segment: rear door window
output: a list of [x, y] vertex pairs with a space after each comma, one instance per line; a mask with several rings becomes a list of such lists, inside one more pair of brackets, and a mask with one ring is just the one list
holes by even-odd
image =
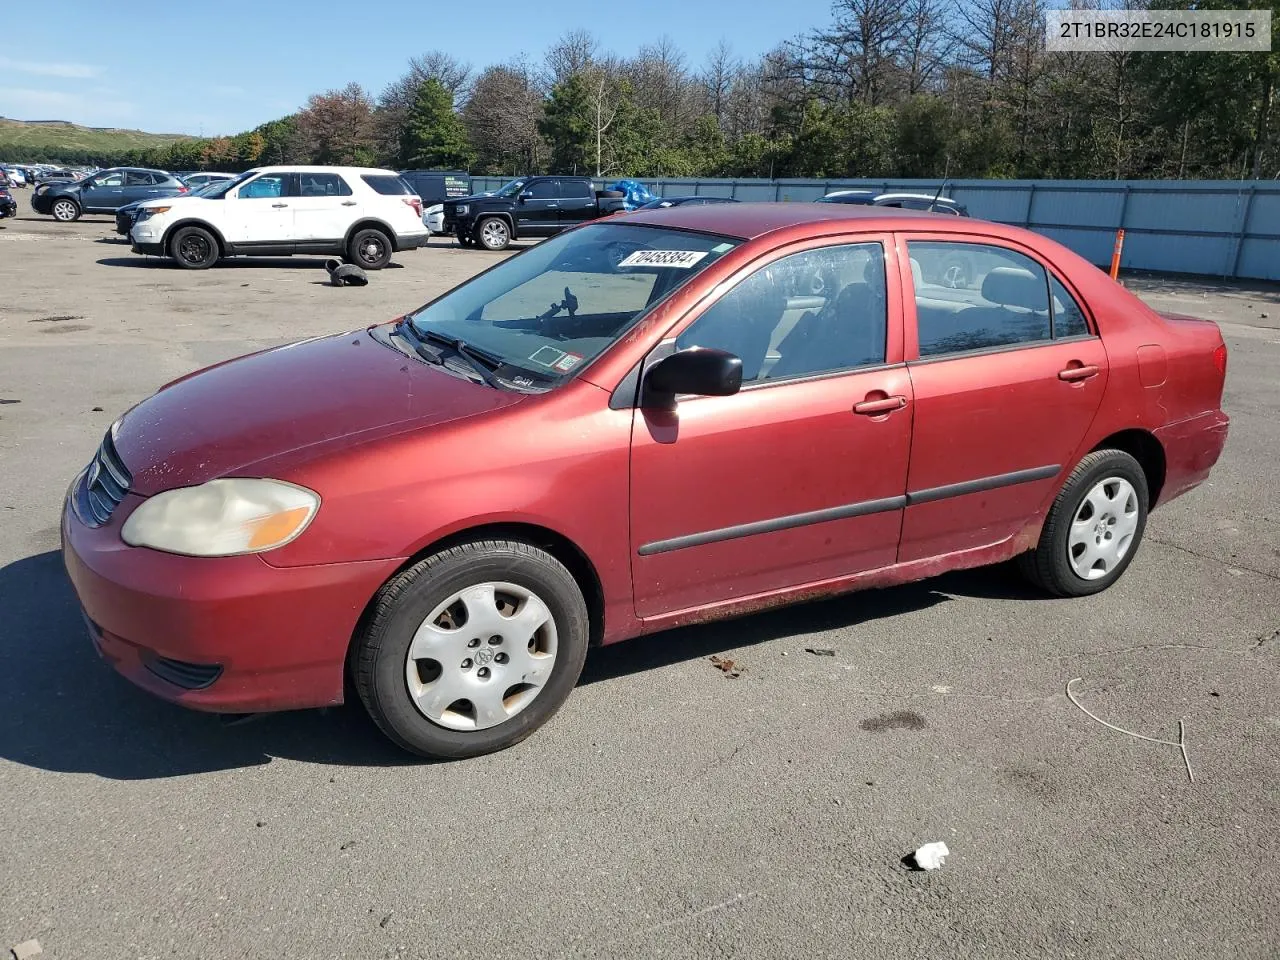
[[330, 173], [315, 173], [303, 170], [299, 175], [300, 188], [299, 193], [300, 197], [329, 197], [350, 196], [352, 192], [348, 184], [339, 175]]
[[388, 196], [412, 195], [414, 192], [402, 177], [394, 175], [363, 174], [360, 178], [378, 194]]
[[925, 358], [1051, 340], [1048, 276], [1043, 266], [1020, 252], [992, 245], [958, 242], [908, 241], [915, 299], [920, 358]]
[[561, 194], [564, 198], [581, 199], [589, 199], [593, 196], [591, 185], [585, 181], [577, 180], [572, 180], [568, 181], [561, 181]]

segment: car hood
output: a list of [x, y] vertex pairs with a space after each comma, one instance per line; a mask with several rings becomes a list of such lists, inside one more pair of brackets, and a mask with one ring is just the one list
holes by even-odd
[[132, 491], [145, 496], [230, 475], [262, 476], [378, 437], [462, 419], [520, 402], [525, 395], [501, 391], [444, 373], [375, 340], [364, 330], [289, 344], [215, 365], [170, 383], [126, 413], [115, 429], [116, 449], [133, 476]]
[[177, 195], [162, 196], [151, 198], [141, 201], [136, 201], [128, 206], [132, 207], [173, 206], [177, 204], [190, 204], [209, 198], [198, 197], [176, 194]]
[[[444, 201], [441, 206], [454, 206], [458, 204], [463, 204], [476, 202], [484, 200], [494, 199], [496, 195], [491, 193], [482, 193], [460, 198], [451, 198]], [[501, 200], [506, 198], [497, 198]]]

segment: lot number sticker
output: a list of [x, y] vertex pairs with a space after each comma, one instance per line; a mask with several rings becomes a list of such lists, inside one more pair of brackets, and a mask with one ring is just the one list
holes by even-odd
[[566, 353], [557, 361], [551, 365], [554, 369], [564, 372], [571, 371], [583, 358], [579, 355], [571, 353]]
[[689, 269], [706, 256], [706, 252], [694, 251], [664, 250], [635, 251], [619, 263], [619, 267], [671, 267], [681, 269]]

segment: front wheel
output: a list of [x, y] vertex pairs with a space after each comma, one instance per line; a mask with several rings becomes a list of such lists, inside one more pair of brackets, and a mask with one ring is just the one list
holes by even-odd
[[481, 220], [476, 229], [476, 238], [485, 249], [496, 252], [506, 249], [511, 241], [511, 232], [506, 222], [500, 218], [490, 217]]
[[352, 676], [361, 700], [379, 728], [403, 749], [431, 758], [458, 759], [501, 750], [520, 742], [549, 720], [569, 696], [582, 669], [588, 645], [589, 619], [583, 595], [571, 573], [549, 553], [521, 541], [479, 540], [449, 548], [414, 565], [384, 587], [375, 601], [373, 613], [352, 651]]
[[1130, 454], [1117, 450], [1100, 450], [1087, 455], [1071, 474], [1049, 512], [1037, 548], [1018, 559], [1023, 572], [1033, 583], [1058, 596], [1083, 596], [1101, 592], [1117, 581], [1134, 557], [1142, 539], [1149, 508], [1148, 486], [1141, 466]]
[[216, 238], [206, 229], [196, 226], [186, 226], [176, 231], [170, 241], [169, 249], [171, 255], [178, 265], [186, 269], [206, 269], [213, 266], [219, 258], [219, 250]]
[[369, 228], [359, 231], [352, 237], [347, 250], [349, 262], [367, 270], [380, 270], [390, 262], [392, 255], [392, 244], [390, 238], [381, 230]]
[[65, 198], [60, 198], [53, 203], [51, 210], [54, 219], [60, 222], [72, 222], [78, 220], [81, 215], [81, 207], [73, 200]]

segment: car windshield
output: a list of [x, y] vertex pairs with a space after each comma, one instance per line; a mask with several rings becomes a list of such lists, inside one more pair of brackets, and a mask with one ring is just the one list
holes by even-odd
[[514, 180], [507, 184], [498, 191], [497, 196], [508, 198], [512, 197], [519, 193], [525, 181], [521, 180]]
[[216, 199], [224, 197], [227, 192], [255, 174], [253, 170], [231, 179], [211, 182], [206, 189], [200, 191], [198, 195], [203, 198], [212, 198]]
[[460, 286], [407, 317], [419, 337], [456, 346], [457, 340], [492, 363], [496, 376], [520, 388], [544, 388], [555, 384], [607, 349], [643, 315], [687, 281], [735, 247], [740, 241], [718, 236], [646, 226], [600, 223], [554, 237]]

